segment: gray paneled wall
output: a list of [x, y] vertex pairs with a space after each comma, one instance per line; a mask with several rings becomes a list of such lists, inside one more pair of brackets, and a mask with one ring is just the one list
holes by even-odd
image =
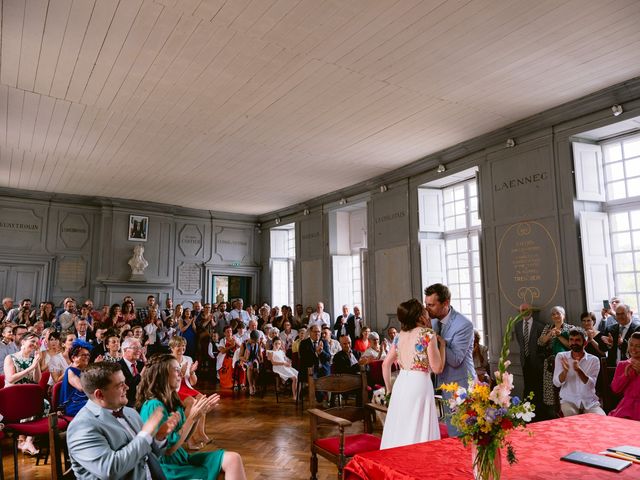
[[[227, 275], [249, 276], [253, 278], [252, 297], [246, 301], [256, 301], [260, 290], [259, 276], [261, 255], [256, 250], [260, 234], [253, 219], [216, 218], [208, 211], [182, 213], [174, 207], [160, 208], [154, 204], [147, 207], [144, 203], [107, 205], [105, 200], [94, 199], [90, 201], [69, 196], [63, 200], [47, 201], [31, 198], [35, 194], [11, 190], [11, 196], [0, 197], [0, 293], [18, 298], [29, 297], [35, 300], [50, 299], [57, 303], [66, 297], [93, 298], [96, 304], [119, 302], [125, 294], [132, 294], [138, 302], [144, 302], [148, 294], [155, 294], [162, 303], [168, 296], [179, 302], [189, 303], [197, 299], [210, 299], [210, 276], [222, 272]], [[130, 282], [131, 272], [128, 262], [137, 244], [144, 246], [144, 258], [149, 262], [142, 280]], [[131, 214], [148, 217], [148, 236], [145, 242], [128, 241], [129, 218]]]

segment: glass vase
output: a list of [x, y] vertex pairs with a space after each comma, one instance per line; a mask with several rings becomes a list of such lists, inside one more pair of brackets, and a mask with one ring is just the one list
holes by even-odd
[[473, 467], [474, 479], [479, 480], [500, 480], [502, 464], [501, 459], [501, 449], [496, 444], [492, 442], [488, 445], [477, 445], [474, 441], [471, 445], [472, 463]]

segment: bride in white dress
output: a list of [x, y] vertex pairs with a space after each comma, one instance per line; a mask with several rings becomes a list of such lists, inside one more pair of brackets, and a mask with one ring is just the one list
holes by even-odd
[[273, 364], [273, 372], [279, 375], [283, 382], [286, 382], [290, 378], [292, 382], [292, 390], [293, 400], [296, 400], [298, 376], [298, 371], [291, 367], [291, 360], [286, 356], [285, 352], [282, 348], [282, 341], [277, 336], [273, 341], [273, 350], [267, 350], [267, 359]]
[[[422, 304], [417, 299], [412, 299], [399, 305], [397, 315], [401, 325], [401, 331], [395, 338], [383, 363], [383, 375], [387, 392], [392, 392], [390, 403], [386, 417], [380, 449], [384, 449], [440, 439], [437, 411], [435, 404], [433, 385], [429, 373], [441, 373], [445, 363], [445, 342], [428, 327], [428, 315]], [[391, 381], [391, 366], [397, 361], [400, 366], [400, 372], [392, 388]]]

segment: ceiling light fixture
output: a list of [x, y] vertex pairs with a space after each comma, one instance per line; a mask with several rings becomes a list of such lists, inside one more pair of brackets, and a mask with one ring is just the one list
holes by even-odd
[[386, 185], [382, 185], [379, 187], [379, 191], [382, 193], [386, 192], [387, 190], [388, 192], [388, 187]]
[[514, 139], [512, 138], [508, 138], [506, 141], [506, 146], [507, 148], [511, 148], [515, 147], [516, 144]]
[[623, 113], [623, 108], [621, 105], [617, 104], [616, 104], [611, 107], [611, 110], [614, 116], [618, 116]]
[[310, 210], [307, 208], [305, 208], [303, 212], [303, 215], [308, 216], [310, 214]]
[[437, 168], [437, 173], [442, 173], [446, 171], [446, 168], [444, 164], [439, 164]]
[[275, 224], [278, 225], [281, 223], [281, 219], [278, 217], [276, 217], [275, 220]]
[[348, 201], [344, 198], [341, 198], [339, 202], [340, 205], [345, 205], [347, 202]]

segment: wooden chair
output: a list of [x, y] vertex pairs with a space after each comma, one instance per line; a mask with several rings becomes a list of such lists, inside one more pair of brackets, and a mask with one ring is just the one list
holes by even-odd
[[[311, 456], [310, 463], [311, 479], [316, 480], [318, 468], [318, 454], [338, 466], [338, 479], [342, 479], [343, 469], [349, 459], [356, 454], [379, 449], [381, 439], [371, 434], [372, 428], [372, 412], [368, 406], [362, 404], [367, 401], [366, 375], [362, 368], [359, 375], [349, 374], [342, 374], [330, 375], [316, 379], [313, 378], [313, 369], [309, 369], [309, 398], [313, 399], [317, 391], [327, 392], [335, 395], [356, 392], [360, 398], [357, 406], [342, 406], [322, 410], [315, 408], [308, 410], [310, 417], [310, 444]], [[348, 434], [344, 431], [359, 421], [363, 421], [364, 433]], [[327, 429], [338, 430], [338, 434], [331, 436], [321, 436], [321, 432]]]
[[622, 397], [611, 390], [611, 384], [615, 374], [616, 367], [607, 366], [607, 358], [601, 358], [600, 372], [601, 378], [601, 390], [600, 394], [603, 409], [607, 414], [617, 406]]
[[[59, 419], [58, 414], [55, 412], [48, 415], [49, 435], [49, 446], [51, 453], [51, 480], [75, 479], [75, 476], [72, 470], [67, 448], [66, 437], [66, 432], [61, 432], [58, 426]], [[64, 469], [63, 463], [62, 459], [64, 459]]]
[[279, 377], [276, 373], [273, 372], [273, 365], [266, 357], [262, 363], [261, 368], [259, 373], [258, 382], [261, 392], [261, 396], [263, 399], [270, 383], [274, 386], [274, 388], [276, 399], [276, 403], [279, 403], [279, 387], [278, 383]]

